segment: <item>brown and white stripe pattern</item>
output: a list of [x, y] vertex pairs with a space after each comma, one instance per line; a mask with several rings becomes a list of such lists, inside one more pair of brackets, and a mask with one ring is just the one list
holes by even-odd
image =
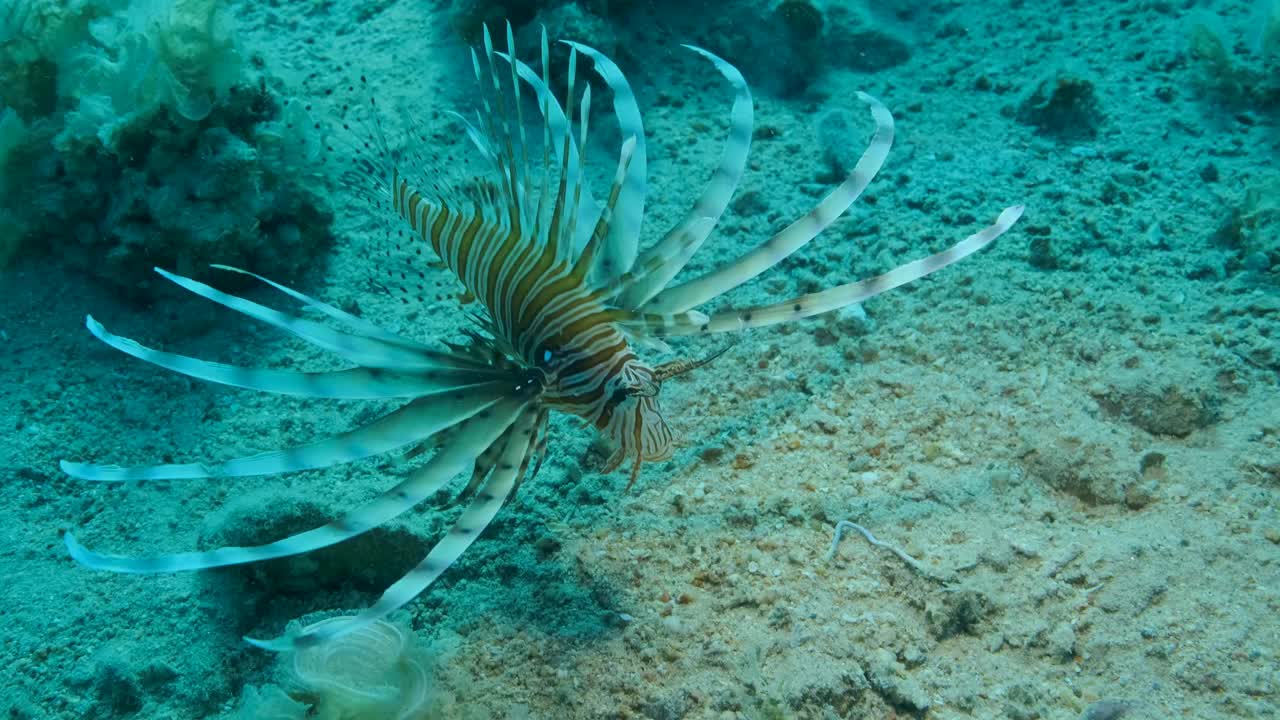
[[[343, 182], [403, 222], [408, 238], [438, 257], [483, 309], [468, 344], [437, 347], [406, 338], [265, 278], [253, 276], [325, 318], [323, 322], [292, 315], [165, 271], [161, 275], [195, 294], [278, 328], [331, 353], [354, 367], [317, 373], [235, 367], [146, 347], [112, 333], [91, 317], [89, 331], [112, 348], [171, 371], [232, 387], [316, 398], [404, 400], [403, 406], [362, 427], [296, 447], [231, 460], [125, 467], [63, 461], [63, 470], [76, 478], [104, 482], [235, 477], [322, 468], [396, 450], [421, 463], [403, 481], [330, 524], [264, 545], [146, 557], [123, 557], [92, 552], [67, 533], [65, 542], [73, 559], [90, 568], [127, 573], [176, 572], [247, 563], [302, 553], [349, 539], [411, 509], [461, 475], [470, 477], [458, 499], [467, 503], [456, 523], [419, 564], [368, 609], [344, 623], [324, 623], [295, 636], [250, 642], [279, 651], [314, 644], [370, 624], [418, 596], [470, 546], [524, 480], [536, 473], [545, 456], [551, 410], [584, 417], [617, 444], [606, 470], [629, 464], [633, 483], [643, 463], [671, 458], [675, 439], [658, 406], [662, 381], [704, 363], [681, 359], [655, 366], [642, 359], [637, 348], [663, 346], [662, 337], [737, 331], [808, 317], [856, 303], [944, 268], [990, 244], [1019, 220], [1022, 206], [1009, 207], [990, 225], [950, 248], [873, 277], [773, 304], [706, 314], [695, 309], [774, 267], [825, 229], [857, 199], [883, 166], [893, 141], [893, 117], [882, 103], [862, 93], [877, 130], [851, 174], [811, 211], [732, 263], [690, 281], [669, 287], [722, 217], [746, 167], [753, 125], [751, 93], [737, 68], [703, 49], [684, 46], [711, 62], [734, 90], [729, 132], [719, 164], [686, 216], [648, 249], [638, 250], [648, 178], [644, 128], [635, 94], [618, 66], [602, 52], [571, 42], [565, 107], [550, 88], [547, 38], [542, 38], [542, 73], [495, 47], [486, 29], [483, 46], [471, 55], [482, 105], [474, 120], [456, 115], [489, 168], [487, 176], [466, 190], [419, 177], [387, 147], [373, 102], [342, 107], [367, 110], [373, 117], [340, 123], [356, 136], [344, 145], [352, 157]], [[602, 203], [593, 196], [586, 174], [591, 85], [577, 86], [578, 57], [585, 57], [612, 94], [612, 109], [623, 135], [616, 172]], [[536, 102], [541, 132], [527, 132], [523, 97]], [[407, 157], [421, 158], [425, 150], [411, 147]], [[508, 25], [506, 49], [515, 45]]]

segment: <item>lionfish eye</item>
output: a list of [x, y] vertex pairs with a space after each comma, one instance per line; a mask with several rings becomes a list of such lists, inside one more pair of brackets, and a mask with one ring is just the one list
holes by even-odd
[[618, 386], [613, 392], [610, 397], [609, 403], [612, 405], [618, 405], [625, 401], [632, 393], [630, 389], [626, 387]]

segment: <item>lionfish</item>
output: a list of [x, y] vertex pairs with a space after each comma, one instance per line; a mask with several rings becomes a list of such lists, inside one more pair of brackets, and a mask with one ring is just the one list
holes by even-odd
[[[469, 470], [465, 510], [424, 559], [366, 609], [345, 623], [326, 623], [268, 640], [245, 638], [256, 646], [279, 652], [318, 643], [372, 623], [411, 601], [452, 565], [488, 525], [525, 477], [535, 476], [546, 454], [549, 414], [554, 410], [584, 418], [617, 445], [605, 472], [629, 462], [632, 483], [644, 463], [670, 459], [675, 439], [658, 406], [663, 382], [706, 361], [685, 359], [650, 365], [637, 350], [666, 347], [665, 338], [731, 332], [794, 321], [843, 308], [933, 273], [986, 247], [1018, 221], [1024, 206], [1007, 207], [994, 223], [947, 249], [876, 276], [770, 304], [704, 313], [694, 309], [749, 281], [796, 252], [844, 213], [879, 171], [891, 147], [895, 123], [885, 104], [858, 92], [876, 124], [873, 139], [845, 179], [809, 212], [734, 261], [681, 284], [672, 283], [717, 225], [743, 175], [753, 131], [753, 104], [746, 81], [734, 66], [705, 49], [683, 46], [711, 62], [735, 92], [727, 141], [709, 183], [682, 220], [641, 253], [638, 248], [647, 184], [645, 135], [634, 92], [615, 62], [591, 47], [570, 41], [564, 107], [551, 89], [546, 32], [541, 39], [541, 73], [495, 46], [486, 27], [481, 48], [470, 51], [480, 97], [475, 121], [456, 115], [483, 160], [485, 176], [476, 184], [453, 188], [411, 176], [376, 124], [370, 138], [352, 142], [352, 165], [377, 204], [389, 208], [415, 242], [425, 243], [482, 308], [466, 343], [423, 344], [253, 273], [215, 266], [254, 277], [328, 319], [328, 323], [291, 315], [157, 268], [160, 275], [197, 295], [271, 325], [332, 353], [354, 367], [325, 373], [234, 367], [145, 347], [87, 318], [88, 331], [106, 344], [135, 358], [211, 383], [309, 398], [407, 400], [401, 407], [361, 427], [299, 446], [213, 463], [198, 462], [129, 467], [62, 461], [62, 470], [77, 479], [107, 482], [236, 477], [324, 468], [398, 450], [430, 458], [369, 503], [324, 526], [260, 546], [129, 558], [89, 551], [68, 531], [64, 540], [72, 558], [88, 568], [125, 573], [157, 573], [206, 569], [296, 555], [347, 540], [411, 509]], [[585, 166], [592, 86], [575, 90], [578, 56], [586, 56], [612, 96], [612, 108], [623, 138], [610, 189], [601, 205], [591, 195]], [[529, 92], [541, 115], [542, 146], [528, 139], [522, 93]], [[378, 107], [371, 93], [360, 103], [376, 120]], [[508, 24], [507, 49], [516, 47]]]

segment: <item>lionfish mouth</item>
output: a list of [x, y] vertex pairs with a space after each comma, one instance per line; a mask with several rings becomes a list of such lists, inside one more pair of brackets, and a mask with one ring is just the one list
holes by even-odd
[[[854, 304], [947, 267], [989, 245], [1020, 218], [1023, 206], [1008, 207], [991, 224], [947, 249], [874, 276], [772, 304], [702, 313], [696, 310], [773, 267], [800, 249], [844, 213], [881, 169], [893, 142], [894, 122], [886, 106], [859, 92], [875, 124], [874, 137], [846, 179], [806, 214], [730, 263], [690, 280], [674, 282], [723, 215], [746, 167], [753, 122], [752, 97], [736, 67], [704, 49], [684, 46], [712, 64], [733, 90], [730, 128], [718, 166], [684, 218], [643, 251], [638, 245], [647, 189], [646, 137], [635, 95], [619, 67], [597, 50], [571, 41], [565, 106], [551, 90], [546, 33], [541, 42], [542, 72], [495, 48], [486, 28], [483, 47], [471, 53], [481, 99], [475, 124], [458, 116], [489, 172], [480, 186], [453, 189], [398, 163], [386, 142], [373, 100], [341, 104], [335, 123], [353, 138], [344, 144], [323, 142], [324, 152], [347, 153], [343, 185], [356, 196], [369, 201], [417, 245], [411, 259], [428, 247], [481, 306], [492, 338], [475, 337], [467, 346], [415, 341], [272, 281], [242, 270], [309, 309], [325, 321], [284, 313], [157, 268], [162, 276], [195, 294], [285, 331], [346, 361], [347, 370], [311, 372], [235, 367], [149, 348], [109, 332], [90, 316], [86, 326], [99, 340], [135, 358], [201, 380], [246, 389], [312, 398], [402, 400], [401, 407], [361, 427], [298, 446], [228, 460], [131, 467], [62, 461], [63, 472], [83, 480], [101, 482], [227, 478], [326, 468], [385, 453], [405, 452], [419, 462], [398, 484], [328, 525], [263, 545], [145, 557], [124, 557], [88, 551], [69, 531], [64, 538], [72, 558], [89, 568], [126, 573], [178, 572], [249, 563], [304, 553], [349, 539], [412, 509], [459, 476], [469, 477], [463, 495], [471, 499], [457, 521], [422, 561], [369, 608], [348, 620], [253, 644], [272, 650], [294, 650], [370, 625], [423, 593], [474, 542], [523, 480], [536, 474], [545, 455], [549, 412], [570, 407], [549, 402], [549, 376], [539, 369], [565, 351], [590, 361], [572, 373], [555, 375], [556, 392], [584, 407], [600, 408], [622, 367], [641, 367], [631, 344], [664, 348], [666, 338], [743, 330], [806, 318]], [[631, 458], [630, 488], [642, 464], [671, 457], [673, 437], [656, 404], [662, 381], [704, 364], [707, 360], [660, 365], [620, 398], [608, 431], [623, 442], [608, 464], [611, 471]], [[579, 56], [585, 56], [610, 92], [623, 139], [612, 184], [599, 201], [588, 184], [585, 165], [591, 86], [575, 87]], [[537, 104], [539, 132], [526, 130], [526, 96]], [[392, 277], [395, 288], [413, 297], [405, 272]], [[511, 25], [507, 25], [506, 48], [515, 48]], [[364, 122], [346, 116], [347, 111], [370, 115]]]

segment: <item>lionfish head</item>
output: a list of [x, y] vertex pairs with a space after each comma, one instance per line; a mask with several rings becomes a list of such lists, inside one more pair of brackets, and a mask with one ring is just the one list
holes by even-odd
[[642, 462], [666, 461], [673, 455], [673, 433], [662, 415], [658, 398], [663, 378], [659, 371], [649, 367], [638, 361], [629, 361], [618, 375], [607, 396], [605, 408], [597, 422], [597, 427], [617, 445], [616, 449], [606, 463], [606, 473], [615, 470], [628, 458], [633, 462], [628, 488], [635, 482]]

